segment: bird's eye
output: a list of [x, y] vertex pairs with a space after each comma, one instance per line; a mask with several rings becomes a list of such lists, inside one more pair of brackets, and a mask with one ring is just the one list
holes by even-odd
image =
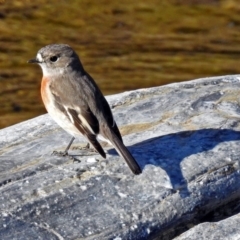
[[53, 56], [51, 57], [50, 58], [51, 63], [52, 62], [56, 62], [58, 60], [58, 56]]

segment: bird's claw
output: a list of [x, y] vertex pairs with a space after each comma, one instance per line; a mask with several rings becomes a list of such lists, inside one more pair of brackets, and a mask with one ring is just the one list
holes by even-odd
[[57, 151], [53, 151], [51, 155], [58, 156], [65, 156], [63, 157], [68, 156], [69, 156], [68, 153], [69, 152], [63, 151], [65, 152]]
[[90, 144], [88, 143], [84, 146], [76, 146], [71, 149], [75, 150], [86, 150], [90, 149]]

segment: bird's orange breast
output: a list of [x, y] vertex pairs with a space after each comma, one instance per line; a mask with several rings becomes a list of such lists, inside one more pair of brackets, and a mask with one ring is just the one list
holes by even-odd
[[48, 104], [50, 103], [49, 94], [48, 94], [50, 89], [49, 88], [49, 79], [45, 77], [42, 78], [41, 87], [41, 96], [44, 104], [47, 109]]

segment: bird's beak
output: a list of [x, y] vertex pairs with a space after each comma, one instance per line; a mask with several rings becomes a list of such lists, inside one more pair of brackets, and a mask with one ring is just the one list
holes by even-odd
[[30, 63], [40, 63], [40, 61], [38, 59], [34, 58], [35, 59], [31, 59], [26, 62]]

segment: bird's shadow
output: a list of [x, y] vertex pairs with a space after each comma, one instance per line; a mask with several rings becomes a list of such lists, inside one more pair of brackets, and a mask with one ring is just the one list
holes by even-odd
[[[195, 154], [206, 152], [212, 149], [220, 143], [224, 142], [240, 140], [240, 132], [229, 129], [199, 129], [201, 130], [187, 131], [183, 131], [149, 139], [131, 146], [128, 148], [137, 160], [143, 170], [146, 165], [151, 164], [161, 168], [165, 170], [169, 178], [174, 189], [178, 186], [186, 186], [182, 188], [181, 187], [180, 192], [182, 191], [184, 196], [188, 196], [187, 183], [184, 177], [182, 171], [181, 167], [181, 163], [185, 158]], [[116, 152], [112, 149], [108, 151], [111, 154], [116, 154]]]

